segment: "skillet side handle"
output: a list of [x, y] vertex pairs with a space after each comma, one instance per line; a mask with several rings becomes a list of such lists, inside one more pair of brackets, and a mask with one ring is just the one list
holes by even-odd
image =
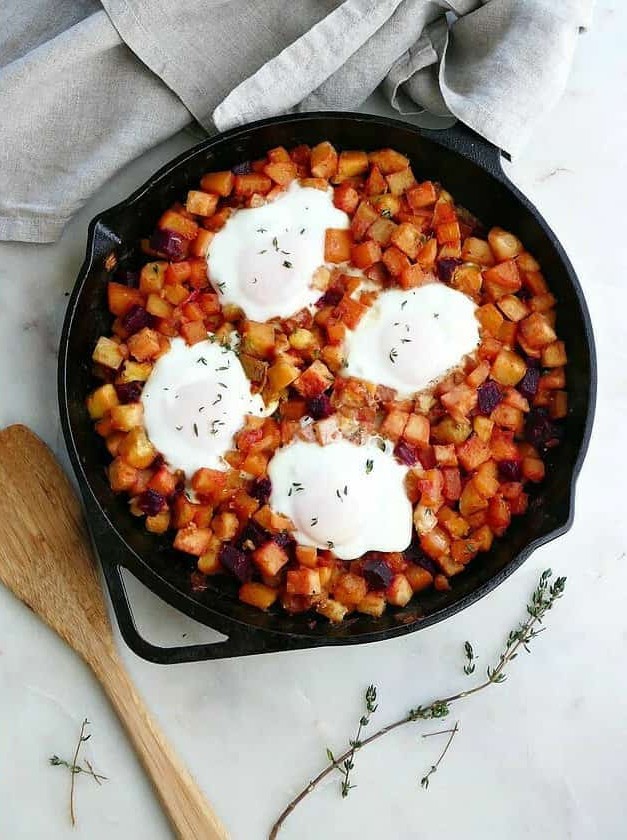
[[153, 663], [166, 665], [200, 661], [214, 660], [279, 651], [291, 646], [263, 638], [249, 631], [241, 629], [220, 642], [192, 645], [165, 647], [149, 643], [139, 632], [133, 615], [121, 574], [121, 566], [104, 560], [101, 563], [122, 637], [131, 650], [142, 658]]
[[423, 137], [449, 149], [472, 161], [500, 180], [504, 180], [505, 176], [501, 164], [501, 156], [509, 156], [480, 135], [475, 132], [463, 123], [458, 121], [448, 129], [438, 130], [420, 128], [420, 132]]

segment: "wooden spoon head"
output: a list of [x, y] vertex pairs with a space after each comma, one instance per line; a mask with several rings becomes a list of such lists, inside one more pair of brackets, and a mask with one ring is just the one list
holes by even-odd
[[96, 568], [79, 501], [65, 474], [47, 445], [24, 425], [13, 425], [0, 432], [0, 579], [13, 593], [36, 613], [88, 662], [92, 662], [92, 653], [112, 644], [111, 630]]

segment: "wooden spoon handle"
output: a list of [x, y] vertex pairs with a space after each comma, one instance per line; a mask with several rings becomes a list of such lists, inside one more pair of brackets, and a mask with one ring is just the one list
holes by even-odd
[[114, 652], [104, 652], [96, 658], [92, 666], [133, 743], [136, 753], [153, 783], [156, 792], [179, 840], [228, 840], [228, 833], [208, 804], [193, 778], [178, 759], [153, 721], [143, 702], [136, 692], [125, 669]]

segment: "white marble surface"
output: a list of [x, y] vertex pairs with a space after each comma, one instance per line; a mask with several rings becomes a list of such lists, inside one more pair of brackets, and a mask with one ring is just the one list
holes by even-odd
[[[473, 639], [482, 667], [495, 655], [541, 570], [549, 565], [569, 577], [567, 593], [531, 656], [514, 662], [508, 682], [455, 708], [451, 719], [460, 721], [461, 733], [426, 793], [418, 781], [437, 754], [438, 744], [418, 736], [439, 727], [423, 725], [398, 731], [359, 756], [354, 778], [358, 785], [347, 801], [340, 800], [336, 778], [324, 785], [297, 810], [283, 830], [286, 840], [326, 838], [482, 838], [608, 840], [626, 837], [623, 802], [627, 746], [625, 721], [627, 626], [626, 622], [627, 564], [622, 505], [627, 490], [623, 436], [627, 401], [625, 204], [627, 125], [624, 95], [627, 73], [622, 34], [627, 30], [627, 9], [618, 0], [599, 2], [593, 30], [582, 39], [566, 95], [542, 125], [523, 155], [508, 170], [513, 180], [536, 202], [563, 242], [583, 282], [596, 328], [600, 366], [598, 407], [594, 438], [578, 485], [576, 522], [568, 535], [536, 552], [525, 565], [490, 597], [445, 623], [409, 637], [374, 645], [168, 667], [141, 662], [120, 643], [121, 653], [146, 701], [216, 807], [235, 840], [261, 840], [285, 803], [322, 764], [326, 745], [339, 750], [359, 717], [363, 688], [373, 680], [381, 692], [377, 722], [388, 722], [412, 706], [463, 685], [461, 644]], [[158, 840], [172, 836], [149, 787], [98, 686], [78, 659], [7, 592], [0, 588], [0, 838], [61, 840], [66, 838]], [[55, 394], [56, 347], [66, 299], [83, 256], [87, 221], [99, 210], [124, 197], [161, 164], [193, 142], [184, 134], [142, 158], [112, 180], [69, 226], [61, 242], [50, 246], [0, 244], [0, 426], [18, 421], [29, 424], [63, 457]], [[78, 778], [78, 828], [68, 825], [68, 774], [46, 763], [54, 751], [69, 757], [84, 716], [94, 723], [87, 756], [111, 779], [99, 789], [88, 778]], [[211, 632], [186, 620], [134, 583], [133, 606], [149, 638], [166, 642], [211, 638]]]

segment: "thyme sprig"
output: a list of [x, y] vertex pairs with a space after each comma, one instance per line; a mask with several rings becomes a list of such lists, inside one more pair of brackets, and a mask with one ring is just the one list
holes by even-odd
[[85, 718], [82, 723], [77, 744], [74, 753], [71, 763], [55, 754], [49, 757], [49, 764], [52, 766], [62, 766], [68, 769], [71, 775], [70, 800], [70, 815], [72, 826], [76, 826], [75, 805], [75, 779], [78, 774], [84, 773], [92, 777], [98, 785], [107, 780], [107, 777], [94, 771], [93, 767], [89, 761], [85, 759], [85, 766], [79, 764], [79, 755], [82, 745], [91, 738], [91, 733], [85, 734], [86, 729], [90, 722]]
[[[546, 628], [540, 626], [545, 616], [565, 592], [566, 577], [557, 577], [551, 584], [552, 570], [548, 569], [543, 572], [526, 608], [527, 618], [509, 633], [502, 652], [494, 665], [486, 669], [486, 678], [470, 688], [410, 709], [407, 714], [398, 720], [384, 726], [362, 741], [361, 731], [342, 754], [336, 757], [328, 750], [329, 764], [287, 805], [272, 827], [268, 840], [275, 840], [285, 821], [301, 801], [315, 790], [320, 783], [332, 772], [345, 766], [344, 761], [354, 765], [354, 757], [357, 752], [387, 734], [407, 724], [422, 720], [440, 719], [448, 716], [452, 705], [489, 687], [504, 682], [506, 678], [505, 669], [516, 657], [521, 648], [528, 652], [530, 643]], [[342, 787], [343, 799], [351, 789], [350, 775], [343, 780], [349, 783], [345, 793]], [[436, 764], [436, 768], [444, 756], [444, 752]]]
[[423, 738], [431, 737], [444, 734], [449, 734], [449, 737], [438, 759], [429, 769], [425, 775], [420, 780], [421, 787], [428, 790], [429, 784], [430, 776], [437, 772], [439, 766], [446, 754], [456, 734], [459, 730], [459, 725], [457, 721], [453, 728], [431, 733], [423, 734]]
[[464, 646], [464, 651], [466, 659], [466, 663], [463, 668], [465, 675], [471, 675], [475, 670], [475, 666], [474, 662], [477, 658], [474, 653], [473, 647], [469, 641], [465, 641]]
[[366, 710], [360, 719], [356, 737], [348, 742], [351, 748], [347, 757], [343, 759], [341, 766], [329, 748], [326, 749], [327, 756], [337, 770], [341, 773], [342, 777], [341, 786], [340, 786], [342, 798], [346, 798], [352, 788], [357, 786], [351, 783], [350, 778], [351, 771], [354, 769], [354, 757], [356, 750], [360, 748], [362, 744], [360, 739], [363, 729], [369, 724], [371, 716], [376, 710], [378, 706], [376, 702], [377, 695], [377, 691], [375, 686], [371, 684], [367, 689], [365, 693], [365, 704]]

